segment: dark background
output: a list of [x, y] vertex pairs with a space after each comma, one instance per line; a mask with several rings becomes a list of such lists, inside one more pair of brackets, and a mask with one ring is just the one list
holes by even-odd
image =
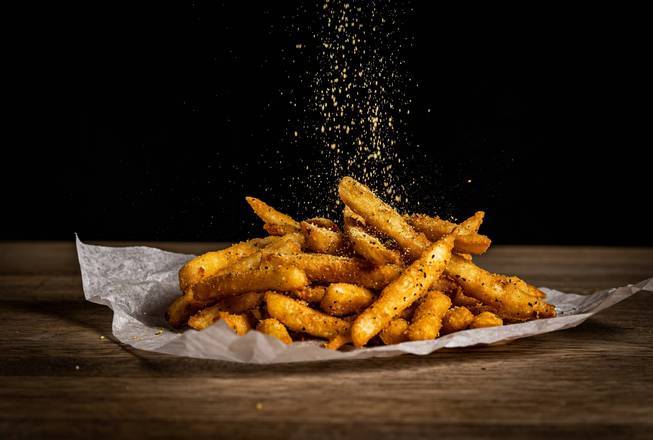
[[[32, 171], [45, 181], [39, 188], [8, 192], [8, 205], [13, 207], [11, 216], [5, 213], [1, 239], [71, 239], [74, 230], [85, 240], [237, 240], [261, 231], [242, 198], [253, 194], [298, 217], [319, 214], [301, 206], [299, 199], [323, 199], [322, 189], [300, 183], [317, 147], [288, 143], [288, 136], [302, 112], [288, 104], [289, 93], [300, 101], [311, 92], [296, 79], [312, 65], [293, 49], [297, 43], [309, 44], [319, 4], [304, 2], [197, 2], [176, 3], [105, 4], [86, 11], [80, 23], [78, 68], [73, 78], [76, 108], [68, 121], [79, 137], [47, 149], [44, 163]], [[412, 138], [398, 147], [406, 159], [400, 178], [414, 181], [406, 210], [418, 199], [421, 211], [460, 218], [482, 208], [487, 214], [483, 229], [496, 243], [653, 245], [645, 203], [650, 203], [650, 177], [645, 153], [650, 147], [650, 135], [644, 131], [642, 72], [644, 29], [638, 22], [638, 11], [568, 10], [479, 10], [467, 5], [455, 10], [428, 2], [401, 2], [405, 14], [400, 32], [414, 37], [414, 48], [405, 51], [406, 68], [421, 86], [406, 89], [415, 101], [405, 128]]]

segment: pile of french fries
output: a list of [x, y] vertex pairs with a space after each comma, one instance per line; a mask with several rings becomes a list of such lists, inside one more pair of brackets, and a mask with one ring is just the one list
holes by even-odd
[[245, 241], [222, 250], [206, 253], [191, 260], [178, 272], [181, 294], [168, 308], [166, 318], [171, 327], [202, 330], [222, 319], [239, 336], [254, 329], [277, 338], [285, 343], [312, 338], [324, 340], [326, 348], [339, 349], [348, 344], [358, 347], [430, 339], [470, 328], [481, 328], [556, 316], [555, 308], [545, 301], [543, 292], [516, 277], [490, 273], [474, 264], [472, 256], [484, 253], [490, 247], [491, 239], [478, 233], [485, 214], [480, 211], [459, 224], [422, 214], [402, 215], [380, 199], [367, 187], [350, 177], [344, 177], [339, 184], [339, 195], [344, 205], [342, 227], [327, 218], [314, 218], [299, 222], [255, 198], [247, 197], [247, 202], [264, 223], [263, 228], [270, 236]]

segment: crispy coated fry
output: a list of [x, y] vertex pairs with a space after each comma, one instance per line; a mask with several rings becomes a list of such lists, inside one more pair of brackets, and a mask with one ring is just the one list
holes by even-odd
[[433, 282], [439, 278], [451, 256], [451, 250], [453, 246], [454, 236], [448, 235], [431, 246], [394, 281], [384, 289], [377, 300], [357, 317], [352, 327], [352, 339], [356, 347], [364, 346], [373, 337], [377, 334], [394, 318], [425, 294]]
[[487, 305], [473, 297], [465, 295], [462, 289], [463, 288], [459, 288], [451, 294], [452, 302], [454, 306], [465, 307], [471, 311], [475, 315], [480, 313], [484, 311], [497, 311], [493, 308], [491, 306]]
[[267, 259], [272, 263], [287, 266], [294, 266], [304, 270], [310, 280], [322, 283], [337, 283], [341, 282], [355, 284], [374, 290], [381, 289], [397, 277], [401, 271], [400, 267], [393, 265], [387, 265], [372, 267], [359, 259], [322, 254], [305, 254], [291, 255], [273, 255]]
[[338, 316], [343, 316], [356, 313], [368, 306], [374, 299], [374, 294], [368, 289], [353, 284], [343, 283], [333, 283], [327, 288], [326, 293], [322, 298], [320, 306], [322, 310], [331, 315]]
[[339, 334], [329, 340], [324, 346], [324, 348], [335, 350], [339, 349], [346, 344], [351, 342], [351, 338], [349, 334]]
[[458, 307], [453, 307], [447, 311], [442, 320], [441, 334], [447, 334], [463, 330], [469, 327], [475, 317], [470, 310], [463, 306]]
[[246, 243], [250, 244], [258, 249], [262, 249], [274, 243], [280, 239], [280, 237], [271, 235], [266, 237], [260, 238], [256, 238], [246, 241]]
[[224, 298], [212, 306], [203, 309], [192, 316], [189, 321], [189, 325], [196, 330], [201, 330], [211, 325], [221, 318], [221, 312], [227, 312], [235, 314], [241, 314], [257, 307], [262, 302], [263, 292], [249, 292], [241, 295]]
[[470, 325], [470, 328], [479, 328], [499, 326], [503, 326], [503, 320], [498, 316], [490, 312], [485, 311], [479, 314], [474, 317]]
[[216, 310], [211, 307], [209, 307], [192, 316], [188, 321], [188, 325], [195, 330], [203, 330], [221, 319], [235, 332], [240, 335], [243, 335], [252, 329], [250, 323], [246, 315], [242, 314], [232, 314], [226, 311]]
[[453, 254], [446, 269], [447, 275], [454, 278], [463, 288], [466, 295], [471, 296], [494, 309], [501, 318], [510, 320], [519, 321], [542, 317], [546, 318], [556, 316], [555, 308], [542, 300], [520, 290], [519, 286], [511, 282], [506, 281], [505, 277], [490, 273], [480, 268], [473, 263]]
[[190, 301], [185, 295], [181, 295], [172, 302], [165, 313], [165, 318], [171, 327], [176, 328], [180, 328], [187, 324], [189, 317], [198, 311], [201, 306]]
[[[246, 197], [246, 200], [257, 216], [262, 219], [265, 224], [288, 226], [291, 229], [290, 232], [300, 232], [300, 224], [291, 217], [278, 211], [257, 198], [251, 197]], [[285, 235], [286, 232], [278, 235]]]
[[350, 177], [344, 177], [339, 183], [339, 194], [342, 201], [353, 211], [363, 217], [366, 223], [395, 240], [408, 254], [413, 259], [417, 259], [430, 244], [429, 240], [422, 234], [415, 231], [400, 214], [381, 200], [367, 187]]
[[237, 334], [241, 336], [245, 334], [252, 329], [251, 325], [247, 316], [243, 314], [232, 314], [228, 312], [220, 312], [220, 319], [225, 321], [226, 324]]
[[290, 292], [292, 295], [299, 299], [309, 303], [317, 303], [321, 302], [326, 293], [327, 288], [324, 286], [310, 286], [300, 290], [295, 290]]
[[345, 233], [351, 242], [354, 250], [358, 254], [375, 265], [390, 264], [394, 264], [401, 265], [402, 263], [399, 253], [386, 247], [381, 240], [365, 231], [362, 227], [354, 225], [345, 225]]
[[305, 221], [311, 224], [330, 230], [334, 232], [339, 232], [340, 230], [337, 224], [333, 221], [327, 218], [321, 217], [315, 217]]
[[293, 226], [282, 224], [265, 223], [262, 228], [272, 236], [281, 236], [297, 232], [297, 231]]
[[303, 236], [298, 233], [292, 233], [276, 238], [278, 239], [267, 246], [248, 256], [240, 259], [219, 273], [222, 274], [228, 272], [244, 272], [259, 269], [263, 258], [269, 255], [276, 254], [288, 254], [299, 253], [304, 240]]
[[224, 269], [239, 259], [252, 254], [256, 252], [256, 247], [248, 243], [239, 243], [225, 249], [206, 253], [194, 258], [186, 263], [179, 271], [179, 279], [180, 289], [184, 292], [191, 286], [196, 283], [205, 278], [213, 275]]
[[191, 288], [193, 298], [202, 301], [206, 301], [232, 295], [236, 295], [252, 291], [263, 291], [272, 289], [281, 291], [302, 289], [308, 285], [308, 279], [305, 273], [301, 270], [295, 267], [273, 267], [241, 272], [231, 272], [210, 277], [198, 283]]
[[407, 331], [407, 335], [410, 340], [426, 340], [438, 338], [442, 324], [442, 320], [451, 305], [451, 301], [449, 297], [443, 293], [438, 291], [429, 291], [417, 307], [411, 323]]
[[408, 340], [406, 332], [409, 327], [409, 323], [406, 319], [400, 318], [396, 318], [391, 321], [387, 326], [382, 329], [380, 333], [380, 337], [384, 344], [388, 345], [397, 344]]
[[275, 337], [280, 340], [286, 344], [292, 344], [292, 339], [288, 332], [286, 328], [281, 322], [276, 319], [272, 318], [268, 318], [259, 322], [256, 328], [259, 332]]
[[[454, 248], [455, 252], [471, 254], [483, 254], [489, 248], [491, 241], [488, 237], [475, 233], [470, 233], [476, 223], [480, 216], [480, 212], [469, 218], [469, 227], [460, 228], [456, 239]], [[431, 240], [436, 240], [445, 235], [451, 233], [458, 226], [454, 223], [443, 220], [437, 217], [431, 217], [420, 214], [417, 214], [407, 217], [409, 223], [418, 231], [423, 233]]]
[[343, 212], [343, 218], [345, 226], [353, 226], [366, 227], [366, 223], [363, 217], [362, 217], [353, 211], [347, 206], [345, 205]]
[[348, 321], [321, 313], [293, 299], [278, 293], [270, 292], [265, 293], [265, 299], [269, 315], [278, 320], [294, 331], [306, 333], [321, 338], [330, 339], [338, 335], [345, 335], [349, 333], [351, 325]]
[[304, 235], [307, 248], [313, 252], [336, 255], [340, 255], [345, 253], [349, 247], [342, 232], [332, 230], [325, 227], [304, 221], [305, 222], [301, 222], [301, 228]]

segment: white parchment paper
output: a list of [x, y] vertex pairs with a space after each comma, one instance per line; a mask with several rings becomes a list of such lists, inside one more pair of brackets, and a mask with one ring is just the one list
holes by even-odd
[[427, 341], [405, 342], [397, 345], [336, 351], [321, 348], [319, 341], [297, 342], [287, 346], [273, 337], [254, 331], [242, 336], [235, 335], [222, 321], [200, 332], [190, 329], [180, 332], [170, 330], [164, 319], [164, 312], [172, 300], [179, 295], [178, 270], [192, 255], [179, 254], [148, 247], [110, 247], [87, 245], [77, 239], [77, 248], [85, 297], [89, 301], [110, 307], [114, 312], [112, 326], [113, 335], [120, 341], [138, 349], [182, 356], [260, 364], [385, 357], [407, 353], [424, 355], [440, 349], [503, 342], [577, 326], [594, 314], [615, 304], [642, 290], [653, 292], [653, 278], [629, 286], [600, 291], [588, 296], [565, 293], [543, 288], [549, 302], [555, 305], [558, 312], [558, 317], [498, 327], [466, 330]]

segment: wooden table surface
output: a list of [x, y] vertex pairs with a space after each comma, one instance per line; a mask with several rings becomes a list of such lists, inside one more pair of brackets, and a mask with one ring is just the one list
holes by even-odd
[[[444, 438], [457, 436], [488, 438], [653, 438], [653, 295], [643, 292], [593, 317], [579, 327], [496, 346], [443, 350], [427, 356], [411, 356], [357, 361], [259, 366], [183, 358], [138, 351], [115, 341], [111, 334], [111, 310], [84, 300], [73, 243], [0, 242], [0, 438], [101, 437], [326, 438]], [[653, 276], [653, 248], [496, 247], [478, 260], [479, 264], [497, 272], [515, 273], [535, 284], [580, 293], [637, 282]], [[192, 253], [218, 247], [207, 243], [149, 243], [168, 250]]]

